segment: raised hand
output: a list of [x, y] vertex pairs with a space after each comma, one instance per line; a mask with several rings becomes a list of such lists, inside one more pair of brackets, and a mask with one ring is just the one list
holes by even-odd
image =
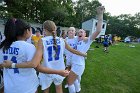
[[59, 75], [63, 76], [64, 77], [68, 76], [70, 71], [66, 70], [60, 70]]
[[102, 15], [103, 14], [105, 10], [104, 6], [100, 6], [98, 7], [97, 8], [97, 15]]

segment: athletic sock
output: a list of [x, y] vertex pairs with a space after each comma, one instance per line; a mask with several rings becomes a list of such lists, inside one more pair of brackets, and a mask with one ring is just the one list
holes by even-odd
[[78, 93], [81, 89], [80, 84], [80, 82], [76, 79], [74, 83], [76, 93], [77, 91]]
[[70, 85], [68, 87], [69, 93], [76, 93], [74, 84]]

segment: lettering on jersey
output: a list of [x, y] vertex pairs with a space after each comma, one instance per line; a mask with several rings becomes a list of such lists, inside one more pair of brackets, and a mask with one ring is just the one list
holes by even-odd
[[75, 44], [68, 44], [72, 47], [75, 47], [77, 45]]
[[73, 49], [77, 49], [77, 48], [76, 44], [71, 44], [73, 43], [69, 44]]
[[77, 45], [81, 45], [83, 43], [81, 42], [77, 42]]
[[10, 47], [10, 48], [2, 53], [7, 54], [13, 54], [18, 55], [19, 49], [19, 48], [14, 47]]
[[[49, 39], [51, 40], [46, 40], [46, 44], [48, 45], [52, 45], [54, 43], [53, 39]], [[59, 44], [60, 44], [60, 39], [56, 39], [56, 43]]]
[[47, 50], [48, 50], [48, 62], [51, 61], [53, 61], [53, 57], [56, 58], [54, 60], [59, 60], [60, 50], [61, 49], [60, 45], [57, 45], [58, 50], [57, 48], [57, 52], [54, 57], [54, 52], [56, 49], [54, 46], [49, 46]]
[[72, 48], [76, 50], [77, 50], [77, 46], [76, 45]]

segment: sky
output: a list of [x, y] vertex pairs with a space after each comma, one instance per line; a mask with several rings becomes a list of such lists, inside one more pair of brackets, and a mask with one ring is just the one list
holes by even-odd
[[117, 15], [115, 16], [122, 14], [130, 14], [134, 15], [135, 13], [140, 12], [140, 0], [99, 0], [100, 4], [101, 2], [104, 7], [105, 5], [106, 12], [110, 12], [112, 16]]
[[[106, 12], [112, 13], [110, 14], [113, 16], [117, 16], [121, 14], [130, 14], [134, 15], [135, 13], [140, 12], [140, 0], [97, 0], [101, 3], [102, 3], [103, 6], [105, 6]], [[75, 1], [79, 1], [77, 0], [72, 0]], [[88, 0], [90, 1], [92, 0]]]

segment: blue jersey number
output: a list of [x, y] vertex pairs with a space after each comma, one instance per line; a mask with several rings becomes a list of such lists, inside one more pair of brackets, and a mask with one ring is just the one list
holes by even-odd
[[[48, 49], [48, 61], [53, 61], [53, 56], [54, 58], [53, 54], [53, 50], [54, 52], [56, 49], [54, 46], [49, 46]], [[59, 60], [60, 50], [60, 45], [57, 45], [57, 52], [56, 57], [55, 55], [55, 60]]]
[[[13, 63], [17, 63], [17, 61], [15, 56], [14, 55], [11, 59], [11, 60]], [[12, 68], [14, 69], [14, 73], [19, 73], [19, 72], [18, 68]], [[8, 56], [4, 56], [4, 60], [8, 60]]]

